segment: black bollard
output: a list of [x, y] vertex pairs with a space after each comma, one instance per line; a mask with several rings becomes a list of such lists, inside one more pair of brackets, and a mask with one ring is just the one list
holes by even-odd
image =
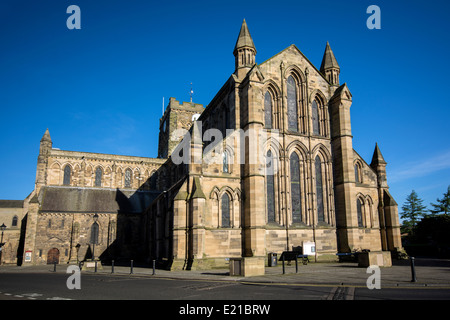
[[412, 278], [411, 282], [417, 282], [415, 270], [415, 267], [414, 262], [415, 258], [413, 257], [410, 258], [411, 266], [411, 270]]
[[97, 270], [97, 261], [95, 261], [94, 264], [94, 271], [96, 274]]
[[298, 273], [298, 258], [296, 254], [295, 261], [296, 273]]
[[153, 260], [153, 275], [155, 275], [155, 266], [156, 260]]
[[282, 266], [283, 274], [285, 274], [285, 258], [283, 254], [282, 255]]
[[114, 273], [114, 260], [112, 260], [111, 269], [111, 273]]
[[131, 260], [130, 269], [130, 274], [133, 274], [133, 260]]
[[56, 262], [54, 262], [54, 268], [53, 272], [56, 272]]

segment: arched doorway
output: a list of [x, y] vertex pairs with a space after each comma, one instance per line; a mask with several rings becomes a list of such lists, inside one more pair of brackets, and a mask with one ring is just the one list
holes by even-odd
[[55, 264], [53, 263], [59, 264], [59, 254], [60, 254], [58, 249], [57, 248], [53, 248], [49, 250], [47, 256], [47, 264]]

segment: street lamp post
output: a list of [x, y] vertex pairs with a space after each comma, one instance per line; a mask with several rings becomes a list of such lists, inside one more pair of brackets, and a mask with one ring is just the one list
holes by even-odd
[[2, 262], [2, 255], [4, 243], [3, 242], [4, 230], [7, 228], [5, 224], [3, 223], [0, 227], [1, 232], [0, 249], [0, 266]]

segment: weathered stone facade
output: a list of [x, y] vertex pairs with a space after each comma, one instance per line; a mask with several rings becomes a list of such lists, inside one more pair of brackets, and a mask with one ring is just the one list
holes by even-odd
[[198, 104], [177, 101], [172, 97], [161, 119], [157, 159], [56, 150], [47, 131], [41, 141], [35, 189], [24, 204], [27, 223], [22, 252], [27, 253], [23, 263], [49, 263], [57, 253], [59, 263], [90, 259], [95, 245], [95, 257], [103, 260], [124, 259], [156, 260], [167, 267], [185, 269], [226, 266], [230, 258], [240, 258], [243, 275], [263, 274], [268, 253], [280, 253], [310, 242], [315, 243], [314, 261], [335, 260], [336, 253], [365, 249], [395, 252], [401, 250], [397, 205], [389, 194], [384, 160], [377, 145], [371, 164], [367, 164], [353, 148], [350, 115], [352, 96], [346, 84], [340, 85], [340, 68], [328, 42], [321, 67], [317, 69], [296, 46], [292, 45], [261, 64], [256, 64], [256, 48], [244, 20], [234, 51], [236, 69], [206, 108]]

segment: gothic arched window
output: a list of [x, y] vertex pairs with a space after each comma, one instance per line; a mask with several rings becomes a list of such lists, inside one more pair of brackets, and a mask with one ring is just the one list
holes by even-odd
[[13, 227], [17, 227], [18, 221], [18, 217], [15, 215], [12, 220], [12, 222], [11, 226]]
[[357, 164], [356, 162], [355, 167], [355, 182], [360, 183], [362, 183], [361, 170], [361, 168], [358, 162]]
[[264, 118], [265, 128], [271, 129], [272, 127], [273, 129], [273, 123], [272, 114], [273, 110], [272, 101], [272, 97], [268, 90], [265, 95], [264, 104]]
[[319, 112], [317, 102], [314, 100], [312, 103], [312, 115], [313, 133], [314, 135], [318, 135], [320, 134], [319, 117]]
[[66, 165], [64, 169], [64, 172], [63, 185], [70, 185], [71, 177], [71, 167], [68, 165]]
[[226, 193], [224, 193], [221, 199], [222, 223], [222, 227], [230, 227], [230, 198], [228, 194]]
[[103, 174], [101, 167], [97, 167], [96, 171], [95, 172], [95, 180], [94, 185], [97, 187], [101, 187], [102, 183], [102, 172]]
[[292, 76], [289, 76], [287, 80], [287, 97], [288, 119], [288, 130], [297, 132], [298, 130], [298, 108], [297, 101], [298, 103], [297, 94], [297, 86], [296, 82]]
[[321, 160], [320, 160], [319, 156], [316, 156], [315, 161], [316, 186], [316, 201], [318, 220], [320, 222], [324, 222], [325, 220], [323, 195], [324, 195], [323, 191], [322, 170]]
[[229, 173], [229, 161], [228, 157], [229, 159], [228, 152], [226, 151], [224, 151], [222, 156], [223, 158], [223, 172], [225, 173]]
[[267, 219], [268, 222], [275, 222], [275, 196], [274, 173], [274, 161], [271, 150], [269, 150], [266, 155], [266, 185]]
[[300, 174], [300, 170], [299, 159], [298, 155], [294, 152], [290, 158], [290, 169], [291, 191], [292, 215], [292, 223], [298, 223], [302, 221], [301, 197]]
[[131, 169], [127, 169], [125, 172], [125, 182], [124, 184], [125, 188], [131, 188], [132, 178], [132, 173]]
[[357, 200], [357, 213], [358, 227], [363, 227], [363, 214], [362, 210], [363, 204], [361, 199], [359, 197]]

